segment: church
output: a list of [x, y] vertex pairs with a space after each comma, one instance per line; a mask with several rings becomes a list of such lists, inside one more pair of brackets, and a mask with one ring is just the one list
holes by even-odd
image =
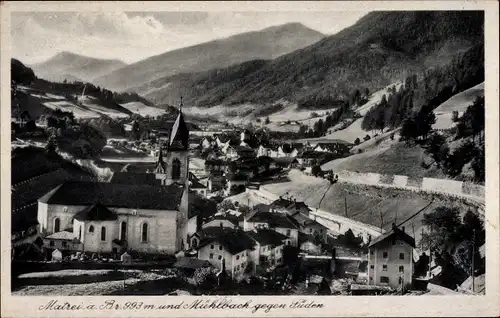
[[190, 236], [196, 233], [197, 215], [191, 215], [189, 205], [189, 132], [182, 111], [180, 110], [167, 139], [159, 143], [155, 172], [149, 175], [155, 182], [86, 182], [71, 181], [63, 183], [43, 196], [38, 201], [38, 212], [37, 216], [40, 232], [47, 247], [72, 250], [76, 249], [83, 252], [108, 253], [130, 251], [149, 253], [173, 254], [189, 247]]

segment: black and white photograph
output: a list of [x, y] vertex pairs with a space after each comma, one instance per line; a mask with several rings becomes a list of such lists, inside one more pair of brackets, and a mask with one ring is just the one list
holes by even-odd
[[[343, 11], [332, 5], [331, 11], [208, 11], [123, 10], [117, 5], [114, 11], [11, 11], [10, 16], [10, 152], [10, 186], [2, 184], [3, 199], [10, 192], [10, 215], [10, 293], [14, 296], [486, 296], [486, 207], [486, 110], [490, 99], [485, 99], [485, 10], [370, 10], [370, 5]], [[63, 303], [55, 300], [45, 306], [55, 310]]]

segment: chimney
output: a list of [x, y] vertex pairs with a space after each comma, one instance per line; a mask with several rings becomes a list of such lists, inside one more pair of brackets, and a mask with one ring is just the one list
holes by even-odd
[[403, 225], [402, 230], [404, 233], [405, 231], [405, 227]]
[[393, 221], [392, 226], [393, 231], [394, 230], [398, 228], [397, 227], [395, 223]]

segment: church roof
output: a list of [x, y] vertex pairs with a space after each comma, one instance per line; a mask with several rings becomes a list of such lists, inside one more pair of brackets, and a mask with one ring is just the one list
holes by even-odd
[[117, 220], [117, 216], [116, 213], [110, 210], [104, 206], [98, 203], [97, 203], [88, 207], [77, 213], [73, 218], [80, 221], [108, 221]]
[[188, 142], [189, 136], [189, 131], [186, 124], [182, 111], [180, 111], [174, 124], [170, 135], [169, 146], [169, 150], [188, 150], [189, 146]]
[[99, 201], [103, 206], [141, 209], [162, 210], [177, 210], [182, 198], [183, 192], [183, 188], [174, 185], [166, 186], [159, 186], [94, 182], [66, 181], [40, 198], [39, 202], [50, 204], [67, 205], [77, 205], [84, 206], [91, 205]]
[[155, 185], [159, 186], [161, 184], [160, 180], [156, 178], [155, 174], [151, 173], [146, 173], [124, 172], [115, 172], [112, 176], [110, 183], [129, 184], [138, 184]]

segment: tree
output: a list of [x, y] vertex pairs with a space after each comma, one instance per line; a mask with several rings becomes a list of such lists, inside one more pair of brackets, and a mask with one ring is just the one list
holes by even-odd
[[459, 215], [459, 211], [456, 207], [439, 206], [431, 213], [425, 214], [421, 224], [430, 228], [430, 232], [424, 234], [422, 240], [426, 246], [430, 246], [433, 251], [438, 251], [442, 253], [452, 247], [460, 240], [460, 236], [458, 233], [461, 227], [461, 221]]
[[432, 129], [432, 125], [436, 122], [436, 117], [431, 106], [427, 105], [424, 105], [420, 110], [417, 115], [415, 119], [417, 131], [417, 137], [423, 137], [425, 140]]
[[318, 165], [314, 165], [311, 169], [311, 171], [312, 175], [316, 177], [321, 176], [323, 172], [320, 166]]
[[406, 141], [406, 143], [410, 143], [410, 142], [415, 140], [417, 136], [417, 125], [414, 116], [410, 116], [403, 121], [403, 124], [401, 130], [401, 135], [402, 139]]
[[452, 114], [452, 121], [454, 122], [458, 122], [459, 118], [459, 114], [458, 111], [453, 111]]
[[57, 144], [56, 136], [52, 135], [50, 135], [48, 139], [47, 143], [45, 147], [45, 153], [46, 153], [48, 157], [52, 157], [56, 154]]
[[445, 163], [448, 157], [449, 153], [449, 149], [445, 139], [442, 135], [434, 133], [429, 139], [425, 146], [425, 152], [432, 157], [439, 167], [441, 163]]
[[356, 139], [354, 142], [355, 145], [359, 145], [360, 144], [360, 140], [361, 139], [357, 138]]

